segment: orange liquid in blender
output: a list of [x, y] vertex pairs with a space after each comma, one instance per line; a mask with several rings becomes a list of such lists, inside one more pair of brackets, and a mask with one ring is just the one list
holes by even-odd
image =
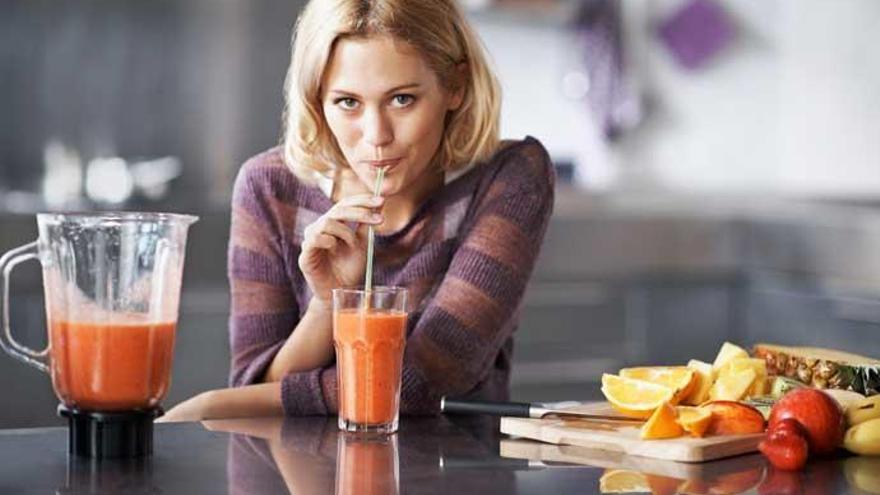
[[406, 329], [406, 313], [396, 312], [352, 309], [335, 312], [334, 337], [336, 347], [339, 395], [339, 413], [341, 417], [359, 424], [381, 425], [393, 422], [398, 411], [402, 360]]
[[163, 398], [169, 387], [176, 323], [102, 323], [55, 321], [50, 323], [51, 369], [53, 385], [60, 399], [69, 406], [85, 410], [104, 411], [114, 411], [153, 407]]

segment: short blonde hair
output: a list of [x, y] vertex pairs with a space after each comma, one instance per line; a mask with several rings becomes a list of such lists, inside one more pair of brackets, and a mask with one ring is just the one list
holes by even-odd
[[[321, 100], [321, 82], [335, 43], [339, 38], [388, 35], [411, 44], [420, 52], [443, 86], [450, 90], [465, 88], [462, 104], [446, 116], [444, 134], [434, 161], [447, 170], [453, 170], [469, 163], [486, 160], [498, 147], [501, 91], [497, 79], [490, 68], [479, 39], [456, 4], [456, 0], [310, 0], [297, 22], [292, 39], [292, 56], [285, 83], [285, 102], [283, 152], [286, 163], [299, 178], [312, 183], [319, 175], [328, 176], [338, 166], [348, 165], [324, 118]], [[462, 63], [466, 67], [464, 79], [461, 72]]]

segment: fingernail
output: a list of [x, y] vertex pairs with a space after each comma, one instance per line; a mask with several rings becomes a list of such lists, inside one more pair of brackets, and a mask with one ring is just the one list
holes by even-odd
[[380, 205], [384, 203], [384, 197], [378, 196], [376, 196], [372, 199], [372, 203], [376, 205]]
[[383, 216], [380, 214], [372, 214], [371, 216], [371, 220], [375, 222], [382, 222], [383, 220]]

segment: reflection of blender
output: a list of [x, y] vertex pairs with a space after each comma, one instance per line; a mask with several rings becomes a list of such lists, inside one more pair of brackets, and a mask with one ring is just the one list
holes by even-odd
[[[69, 453], [96, 458], [148, 456], [152, 451], [152, 422], [160, 412], [159, 403], [167, 392], [169, 385], [187, 231], [198, 218], [184, 215], [140, 213], [100, 213], [96, 214], [38, 214], [39, 240], [10, 251], [0, 258], [3, 330], [0, 343], [6, 352], [50, 374], [56, 394], [60, 400], [59, 414], [69, 419]], [[16, 264], [38, 258], [42, 266], [49, 339], [48, 348], [38, 352], [17, 343], [12, 337], [9, 324], [9, 273]]]

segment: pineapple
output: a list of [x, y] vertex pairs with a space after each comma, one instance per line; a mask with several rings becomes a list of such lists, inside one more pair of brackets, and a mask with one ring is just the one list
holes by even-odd
[[767, 344], [756, 344], [753, 349], [754, 356], [765, 360], [768, 374], [781, 375], [799, 380], [816, 388], [850, 390], [866, 395], [880, 394], [880, 360], [835, 350], [806, 347], [792, 347]]

